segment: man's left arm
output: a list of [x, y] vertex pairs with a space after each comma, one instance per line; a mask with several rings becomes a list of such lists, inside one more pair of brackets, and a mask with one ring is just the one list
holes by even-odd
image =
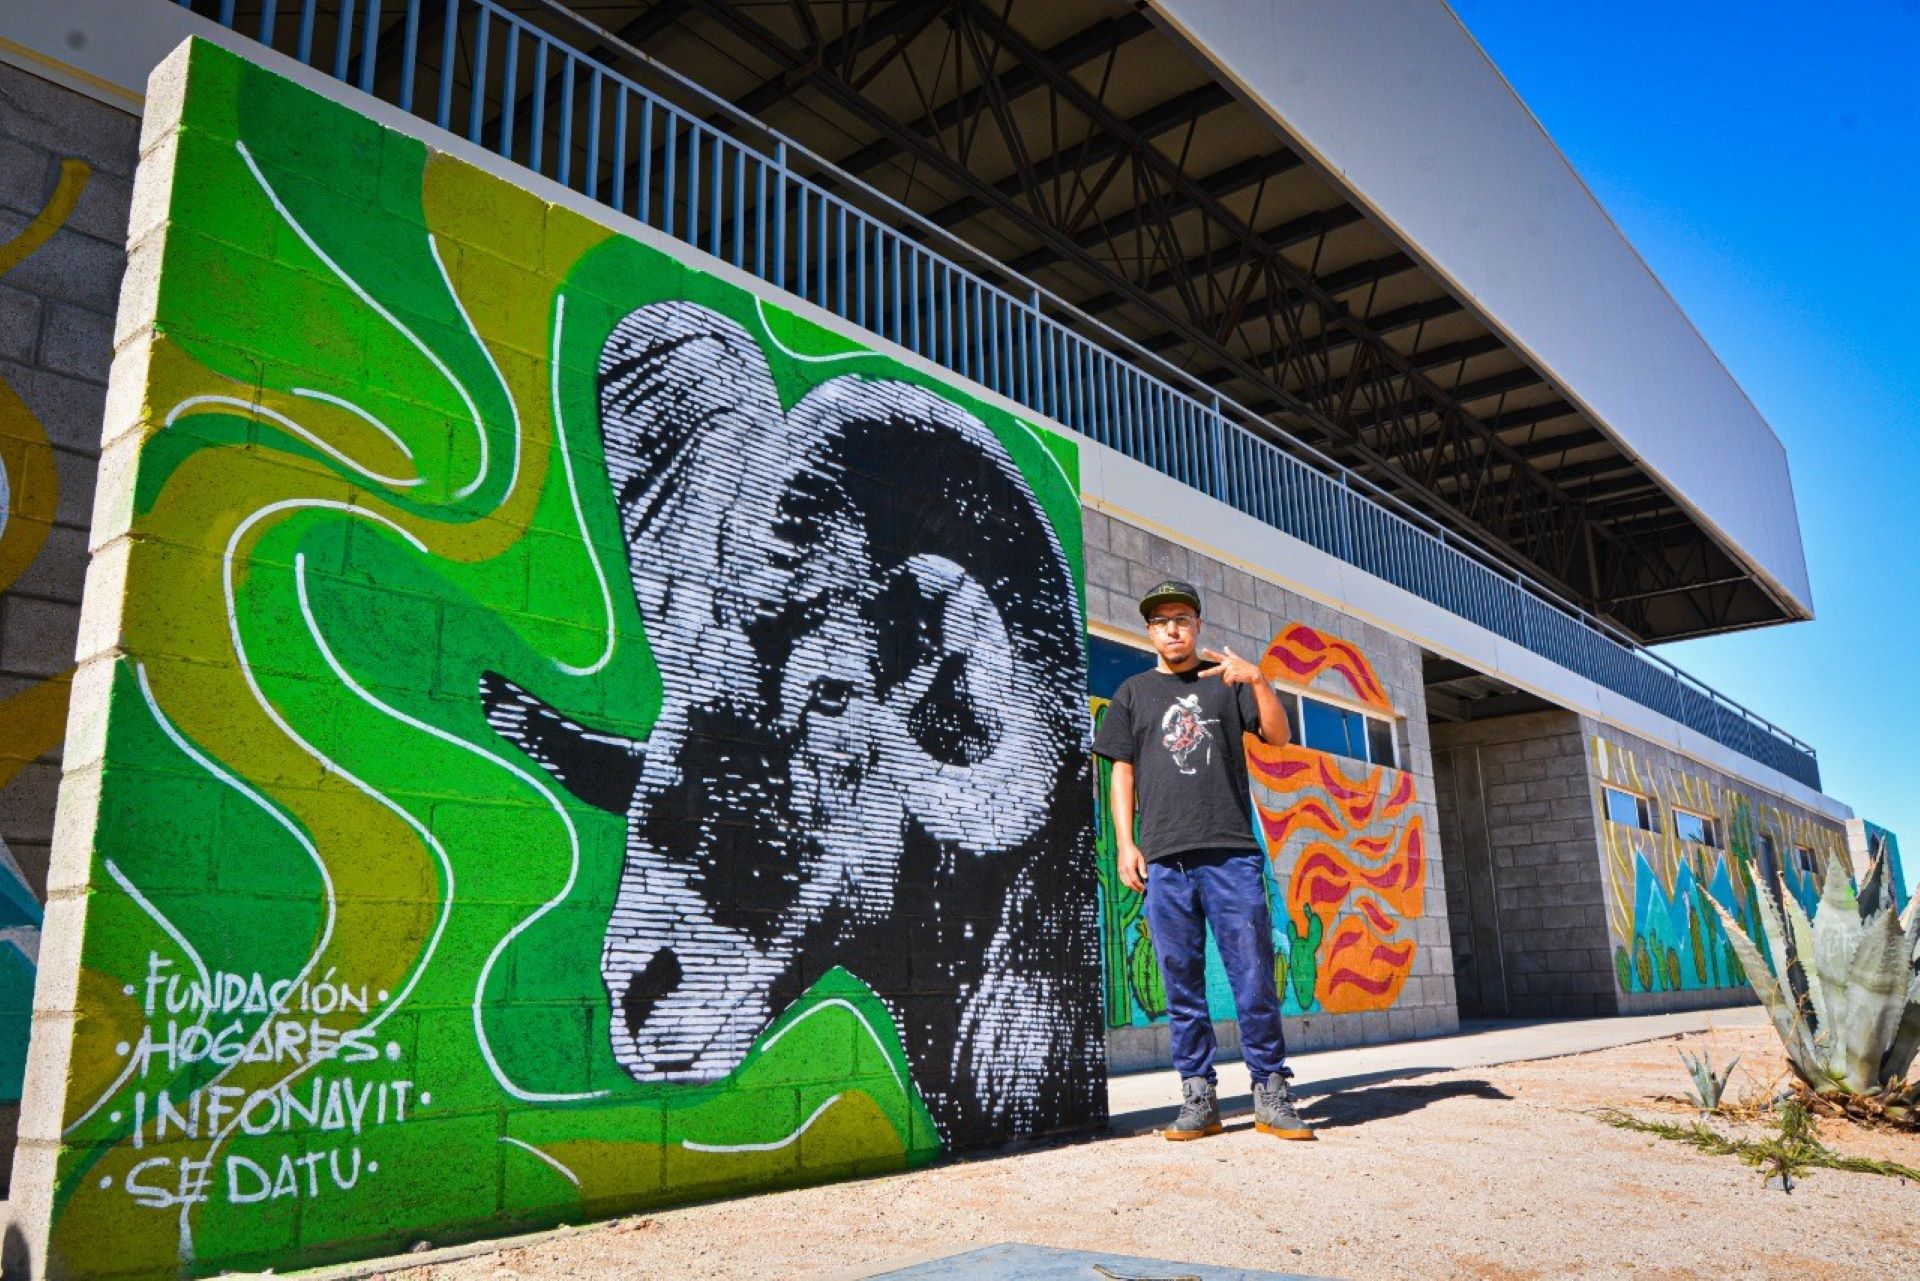
[[1271, 685], [1261, 676], [1257, 667], [1228, 648], [1221, 652], [1203, 650], [1201, 656], [1217, 665], [1202, 672], [1201, 677], [1218, 677], [1227, 685], [1245, 685], [1250, 689], [1255, 703], [1259, 736], [1271, 746], [1284, 746], [1290, 741], [1290, 731], [1285, 711]]

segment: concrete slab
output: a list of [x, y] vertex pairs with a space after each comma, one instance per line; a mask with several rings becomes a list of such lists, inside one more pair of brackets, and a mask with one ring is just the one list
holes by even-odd
[[1316, 1281], [1298, 1274], [1215, 1267], [1144, 1258], [1020, 1244], [1001, 1244], [879, 1271], [851, 1274], [876, 1281], [970, 1281], [977, 1279], [1032, 1281]]
[[[1696, 1033], [1714, 1027], [1764, 1026], [1764, 1010], [1757, 1005], [1648, 1015], [1584, 1019], [1463, 1021], [1458, 1035], [1290, 1055], [1296, 1094], [1305, 1098], [1448, 1071], [1584, 1053], [1617, 1046]], [[1125, 1136], [1148, 1132], [1166, 1125], [1179, 1110], [1178, 1077], [1169, 1068], [1151, 1072], [1109, 1077], [1110, 1131]], [[1218, 1068], [1222, 1083], [1221, 1107], [1225, 1118], [1252, 1111], [1251, 1092], [1237, 1063], [1221, 1063]]]

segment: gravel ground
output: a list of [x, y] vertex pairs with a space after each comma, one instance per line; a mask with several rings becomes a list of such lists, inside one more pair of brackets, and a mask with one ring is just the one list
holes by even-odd
[[[1287, 1144], [1256, 1134], [1243, 1116], [1217, 1139], [1174, 1145], [1152, 1136], [1083, 1142], [889, 1177], [664, 1211], [398, 1275], [425, 1281], [575, 1277], [849, 1277], [909, 1260], [1011, 1241], [1341, 1278], [1412, 1277], [1557, 1278], [1914, 1277], [1920, 1266], [1920, 1186], [1877, 1175], [1811, 1171], [1790, 1196], [1764, 1189], [1761, 1177], [1732, 1157], [1708, 1157], [1676, 1143], [1607, 1127], [1590, 1110], [1613, 1104], [1647, 1117], [1689, 1118], [1669, 1097], [1685, 1087], [1675, 1048], [1743, 1055], [1728, 1097], [1759, 1100], [1785, 1075], [1770, 1029], [1724, 1027], [1707, 1033], [1557, 1059], [1437, 1074], [1308, 1101], [1305, 1111], [1322, 1136], [1316, 1144]], [[1920, 1166], [1920, 1136], [1867, 1133], [1847, 1123], [1823, 1122], [1822, 1138], [1837, 1150]]]

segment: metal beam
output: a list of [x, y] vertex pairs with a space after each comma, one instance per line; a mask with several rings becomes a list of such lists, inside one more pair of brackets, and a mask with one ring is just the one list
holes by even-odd
[[[1223, 199], [1296, 168], [1303, 162], [1297, 154], [1286, 148], [1239, 162], [1198, 180], [1200, 186], [1216, 199]], [[1090, 251], [1141, 228], [1156, 216], [1156, 212], [1136, 202], [1075, 236], [1075, 243]], [[1364, 220], [1362, 214], [1351, 205], [1342, 205], [1333, 210], [1317, 211], [1260, 234], [1273, 240], [1299, 234], [1291, 228], [1306, 227], [1305, 238]], [[1052, 256], [1036, 252], [1013, 259], [1008, 265], [1024, 275], [1040, 269], [1052, 262]], [[1194, 210], [1195, 206], [1181, 198], [1166, 202], [1160, 212], [1176, 218]]]
[[[1140, 13], [1129, 13], [1103, 20], [1050, 46], [1045, 55], [1056, 65], [1072, 71], [1114, 51], [1131, 40], [1152, 30], [1152, 22]], [[955, 97], [905, 125], [909, 132], [930, 140], [976, 111], [978, 95], [991, 92], [1010, 102], [1042, 86], [1044, 79], [1029, 66], [1019, 65], [1000, 75], [994, 84], [983, 85], [971, 102], [964, 91], [957, 91]], [[908, 150], [892, 138], [880, 138], [835, 161], [837, 167], [857, 176]]]
[[[1579, 596], [1570, 579], [1588, 574], [1579, 558], [1592, 538], [1605, 544], [1608, 560], [1637, 561], [1633, 546], [1587, 524], [1585, 509], [1540, 472], [1495, 428], [1469, 412], [1419, 365], [1392, 347], [1338, 296], [1273, 248], [1150, 139], [1162, 132], [1194, 121], [1232, 101], [1227, 89], [1210, 83], [1122, 120], [1096, 92], [1012, 30], [1003, 17], [975, 0], [950, 0], [948, 20], [968, 37], [952, 41], [956, 54], [974, 60], [983, 85], [999, 85], [999, 98], [978, 119], [1003, 133], [1010, 155], [1024, 156], [1027, 132], [1006, 110], [1003, 53], [1050, 93], [1056, 123], [1063, 112], [1086, 119], [1086, 142], [1020, 166], [1020, 172], [990, 183], [941, 149], [937, 136], [917, 132], [756, 20], [735, 0], [701, 0], [702, 9], [784, 69], [783, 76], [818, 92], [960, 195], [930, 218], [945, 227], [989, 210], [1005, 221], [997, 230], [1112, 283], [1113, 305], [1165, 321], [1196, 353], [1211, 356], [1286, 416], [1289, 427], [1321, 433], [1340, 453], [1434, 514], [1489, 541], [1545, 581]], [[1345, 402], [1395, 420], [1380, 439], [1407, 438], [1436, 416], [1442, 425], [1424, 482], [1341, 420], [1304, 400], [1257, 361], [1231, 351], [1206, 322], [1236, 320], [1250, 309], [1244, 293], [1221, 310], [1215, 289], [1169, 278], [1189, 316], [1177, 316], [1156, 294], [1091, 256], [1079, 240], [1094, 229], [1075, 226], [1107, 178], [1096, 182], [1076, 215], [1043, 206], [1042, 183], [1108, 162], [1132, 168], [1140, 231], [1154, 230], [1153, 259], [1169, 263], [1159, 275], [1171, 277], [1186, 260], [1170, 261], [1186, 238], [1173, 230], [1168, 217], [1200, 213], [1207, 234], [1271, 278], [1263, 302], [1274, 345], [1300, 360], [1305, 343], [1349, 333], [1375, 381]], [[1445, 456], [1479, 475], [1452, 501], [1431, 488], [1431, 467]], [[968, 104], [964, 92], [946, 104], [928, 104], [927, 117]], [[1497, 468], [1508, 472], [1503, 484], [1491, 482]], [[1118, 323], [1137, 330], [1138, 316]], [[1290, 308], [1277, 300], [1298, 294]]]
[[[1395, 252], [1382, 257], [1354, 264], [1316, 279], [1322, 291], [1329, 295], [1339, 295], [1370, 286], [1413, 269], [1418, 265], [1406, 254]], [[1309, 297], [1308, 291], [1289, 286], [1248, 300], [1241, 309], [1248, 322], [1280, 308], [1298, 306]], [[1245, 249], [1235, 246], [1189, 262], [1198, 270], [1194, 274], [1212, 274], [1229, 264], [1211, 260], [1227, 257], [1245, 261]], [[1152, 293], [1162, 293], [1181, 277], [1179, 271], [1169, 270], [1151, 276], [1144, 286]], [[1096, 315], [1117, 303], [1110, 291], [1075, 305]], [[1173, 334], [1163, 333], [1141, 341], [1143, 345], [1157, 351], [1176, 344]], [[1214, 318], [1208, 330], [1217, 333], [1218, 318]], [[1318, 234], [1317, 226], [1311, 234]]]
[[[1112, 135], [1097, 135], [1085, 142], [1016, 168], [1015, 172], [989, 184], [993, 194], [1006, 200], [1017, 200], [1028, 186], [1040, 184], [1066, 173], [1078, 172], [1116, 158], [1129, 148], [1127, 143]], [[1149, 108], [1124, 122], [1126, 129], [1138, 139], [1150, 139], [1190, 123], [1233, 102], [1230, 92], [1210, 82]], [[996, 208], [999, 202], [982, 193], [966, 195], [926, 215], [938, 225], [948, 228]]]

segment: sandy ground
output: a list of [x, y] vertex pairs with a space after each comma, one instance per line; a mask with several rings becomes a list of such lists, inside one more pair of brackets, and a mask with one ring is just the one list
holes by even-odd
[[[1920, 1274], [1920, 1186], [1881, 1176], [1815, 1170], [1785, 1196], [1733, 1157], [1708, 1157], [1676, 1143], [1606, 1127], [1590, 1111], [1604, 1105], [1685, 1121], [1691, 1113], [1659, 1098], [1684, 1092], [1677, 1047], [1743, 1055], [1728, 1097], [1755, 1099], [1785, 1078], [1770, 1029], [1721, 1026], [1706, 1033], [1550, 1060], [1450, 1072], [1317, 1098], [1305, 1092], [1320, 1142], [1287, 1144], [1256, 1134], [1244, 1115], [1217, 1139], [1172, 1145], [1152, 1135], [1090, 1141], [894, 1176], [665, 1211], [548, 1238], [534, 1244], [397, 1274], [423, 1281], [574, 1277], [807, 1277], [856, 1275], [918, 1258], [1012, 1241], [1341, 1278], [1411, 1277], [1560, 1278], [1910, 1277]], [[1823, 1122], [1823, 1139], [1837, 1149], [1920, 1167], [1920, 1136], [1867, 1133], [1849, 1124]], [[1222, 1078], [1238, 1089], [1236, 1064]]]

